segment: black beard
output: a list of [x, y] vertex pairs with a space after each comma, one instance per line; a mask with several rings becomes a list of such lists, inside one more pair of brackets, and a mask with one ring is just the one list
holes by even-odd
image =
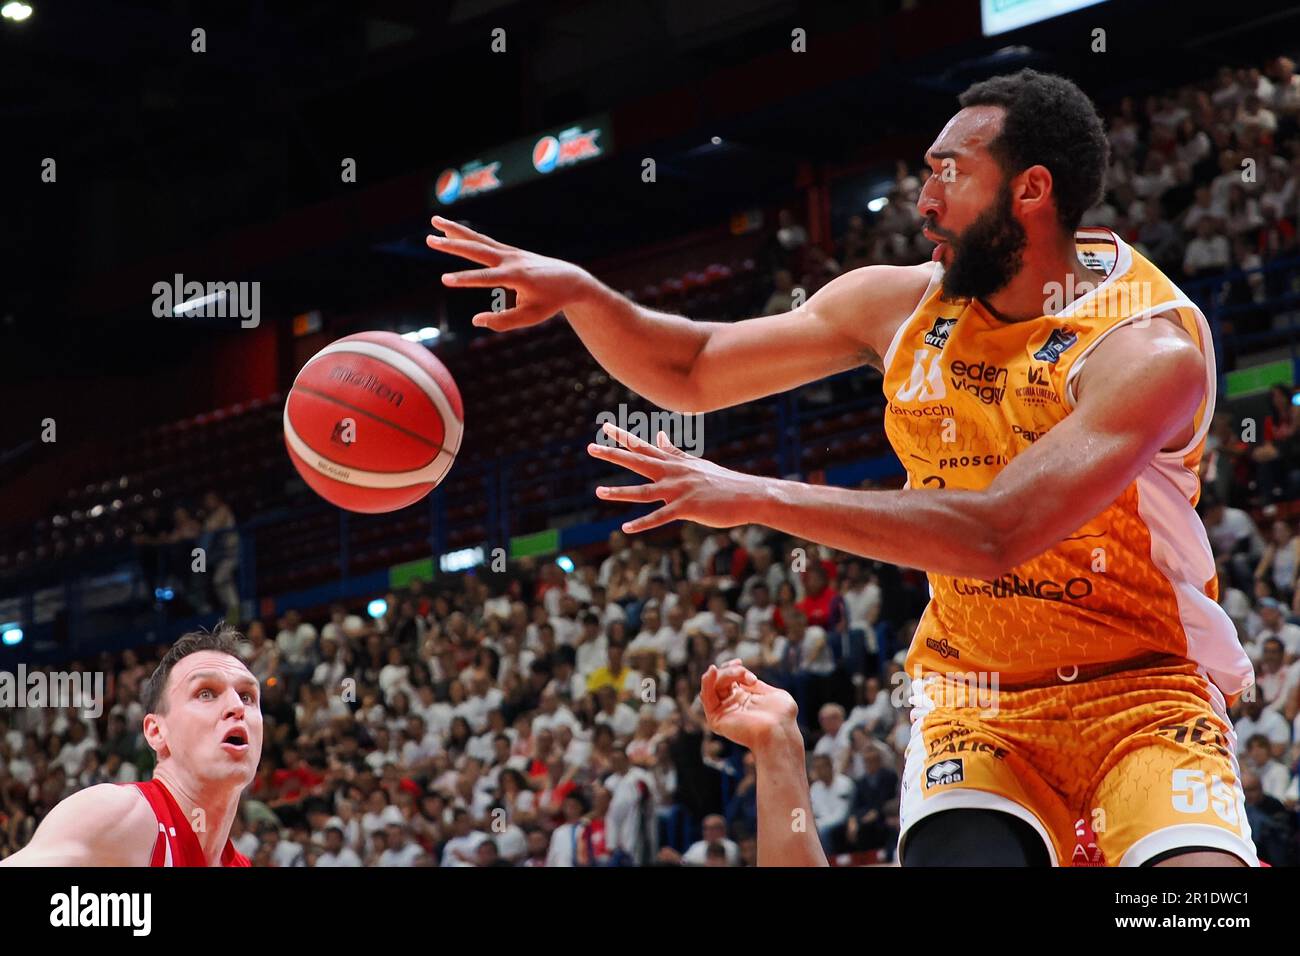
[[1005, 183], [990, 208], [983, 212], [960, 236], [948, 241], [952, 249], [951, 266], [946, 269], [941, 282], [943, 295], [960, 298], [986, 298], [1005, 287], [1021, 269], [1024, 248], [1027, 242], [1027, 235], [1022, 225], [1012, 216], [1010, 187]]

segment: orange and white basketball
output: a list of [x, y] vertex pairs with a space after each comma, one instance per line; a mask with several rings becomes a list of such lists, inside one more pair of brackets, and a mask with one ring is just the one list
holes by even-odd
[[463, 407], [458, 388], [445, 366], [427, 349], [390, 332], [364, 332], [341, 338], [316, 354], [300, 370], [289, 393], [284, 410], [284, 436], [289, 455], [300, 475], [319, 495], [339, 507], [356, 512], [379, 513], [396, 510], [420, 500], [442, 481], [453, 463], [463, 435]]

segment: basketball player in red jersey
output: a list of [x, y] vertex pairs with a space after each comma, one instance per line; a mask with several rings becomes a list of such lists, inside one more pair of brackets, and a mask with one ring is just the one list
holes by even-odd
[[[697, 322], [640, 307], [571, 264], [515, 248], [439, 217], [428, 245], [487, 267], [442, 277], [452, 287], [509, 287], [518, 293], [513, 308], [474, 316], [475, 324], [500, 331], [536, 324], [561, 310], [584, 344], [611, 375], [661, 407], [693, 414], [747, 402], [866, 364], [883, 372], [886, 433], [909, 478], [901, 491], [860, 491], [748, 476], [681, 452], [662, 433], [652, 442], [606, 426], [621, 448], [592, 443], [589, 454], [650, 479], [643, 485], [596, 489], [603, 499], [665, 505], [623, 527], [640, 532], [680, 519], [723, 528], [753, 522], [839, 550], [927, 571], [932, 595], [907, 657], [914, 704], [901, 791], [899, 856], [903, 865], [1255, 865], [1228, 708], [1254, 677], [1217, 595], [1213, 555], [1194, 507], [1200, 493], [1196, 470], [1212, 413], [1217, 379], [1209, 326], [1198, 308], [1148, 260], [1108, 230], [1078, 228], [1084, 213], [1102, 198], [1109, 150], [1102, 122], [1086, 95], [1067, 79], [1025, 70], [973, 85], [925, 155], [930, 172], [917, 199], [926, 237], [937, 243], [931, 263], [908, 267], [872, 265], [839, 276], [792, 312], [732, 323]], [[753, 750], [758, 769], [760, 863], [782, 865], [825, 864], [815, 825], [791, 826], [799, 810], [810, 816], [803, 746], [790, 696], [733, 662], [705, 676], [701, 693], [712, 729]], [[971, 707], [958, 678], [990, 678], [994, 699]]]
[[238, 656], [238, 633], [222, 625], [212, 633], [198, 632], [185, 635], [174, 644], [142, 689], [144, 736], [157, 755], [153, 780], [136, 784], [100, 784], [70, 795], [51, 810], [26, 847], [0, 862], [12, 866], [251, 866], [228, 839], [242, 790], [253, 780], [260, 757], [263, 731], [258, 682]]

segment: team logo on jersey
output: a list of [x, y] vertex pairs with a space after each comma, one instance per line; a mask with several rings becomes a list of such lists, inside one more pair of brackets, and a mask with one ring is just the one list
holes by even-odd
[[960, 657], [959, 651], [954, 647], [951, 646], [946, 638], [939, 640], [932, 638], [926, 638], [926, 647], [937, 652], [942, 658], [946, 659], [950, 657], [956, 659]]
[[999, 467], [1007, 465], [1010, 459], [1006, 455], [996, 454], [974, 454], [968, 455], [952, 456], [938, 459], [938, 465], [941, 471], [945, 469], [954, 468], [981, 467]]
[[1103, 257], [1093, 250], [1081, 250], [1078, 254], [1079, 259], [1083, 265], [1093, 271], [1105, 274], [1108, 270], [1107, 264]]
[[1105, 858], [1096, 841], [1096, 835], [1092, 827], [1086, 818], [1080, 818], [1075, 822], [1076, 845], [1071, 857], [1071, 865], [1089, 867], [1105, 866]]
[[916, 349], [914, 353], [914, 362], [908, 382], [896, 392], [895, 399], [899, 402], [925, 402], [943, 399], [947, 394], [942, 374], [941, 357], [938, 353], [932, 353], [927, 349]]
[[[1018, 400], [1032, 406], [1043, 407], [1049, 404], [1061, 404], [1055, 387], [1052, 383], [1050, 371], [1044, 366], [1031, 365], [1027, 372], [1028, 385], [1015, 388], [1015, 395]], [[1041, 351], [1036, 357], [1041, 356]]]
[[925, 776], [926, 781], [925, 785], [926, 791], [935, 786], [939, 786], [962, 782], [964, 778], [964, 767], [962, 759], [946, 759], [927, 768]]
[[970, 363], [958, 359], [951, 362], [952, 384], [956, 390], [969, 392], [982, 403], [988, 405], [998, 404], [1004, 399], [1009, 369], [982, 362]]
[[1035, 360], [1056, 364], [1061, 355], [1078, 342], [1078, 335], [1076, 331], [1068, 327], [1053, 329], [1044, 345], [1032, 355]]
[[930, 331], [925, 334], [924, 342], [928, 345], [941, 350], [946, 344], [954, 326], [957, 322], [957, 318], [936, 318]]
[[958, 578], [952, 579], [952, 589], [957, 595], [998, 599], [1030, 598], [1048, 601], [1077, 603], [1090, 596], [1094, 590], [1092, 582], [1086, 577], [1073, 577], [1062, 583], [1049, 579], [1021, 578], [1017, 575], [1011, 574], [994, 580], [971, 583]]

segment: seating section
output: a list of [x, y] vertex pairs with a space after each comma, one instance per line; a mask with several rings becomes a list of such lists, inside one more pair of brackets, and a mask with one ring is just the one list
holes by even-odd
[[[466, 412], [465, 438], [456, 466], [435, 497], [387, 515], [341, 515], [311, 494], [296, 475], [283, 448], [282, 430], [283, 395], [275, 394], [140, 432], [105, 473], [66, 490], [57, 512], [0, 540], [0, 575], [130, 546], [134, 537], [152, 527], [171, 528], [173, 507], [198, 508], [204, 493], [213, 489], [230, 505], [253, 544], [256, 593], [275, 594], [428, 556], [437, 541], [450, 550], [482, 543], [498, 528], [511, 535], [543, 530], [560, 518], [598, 520], [624, 512], [622, 504], [598, 502], [591, 492], [602, 477], [616, 474], [584, 452], [597, 433], [597, 414], [657, 410], [604, 373], [564, 321], [553, 321], [509, 334], [480, 334], [459, 350], [440, 353], [462, 391]], [[730, 319], [753, 313], [765, 290], [750, 258], [729, 266], [717, 264], [626, 293], [655, 308], [701, 318]], [[779, 412], [775, 399], [709, 415], [704, 452], [712, 459], [751, 474], [781, 474]], [[800, 426], [804, 446], [795, 466], [807, 472], [881, 454], [885, 448], [879, 397], [822, 418], [815, 404]], [[347, 568], [338, 566], [346, 549]]]

